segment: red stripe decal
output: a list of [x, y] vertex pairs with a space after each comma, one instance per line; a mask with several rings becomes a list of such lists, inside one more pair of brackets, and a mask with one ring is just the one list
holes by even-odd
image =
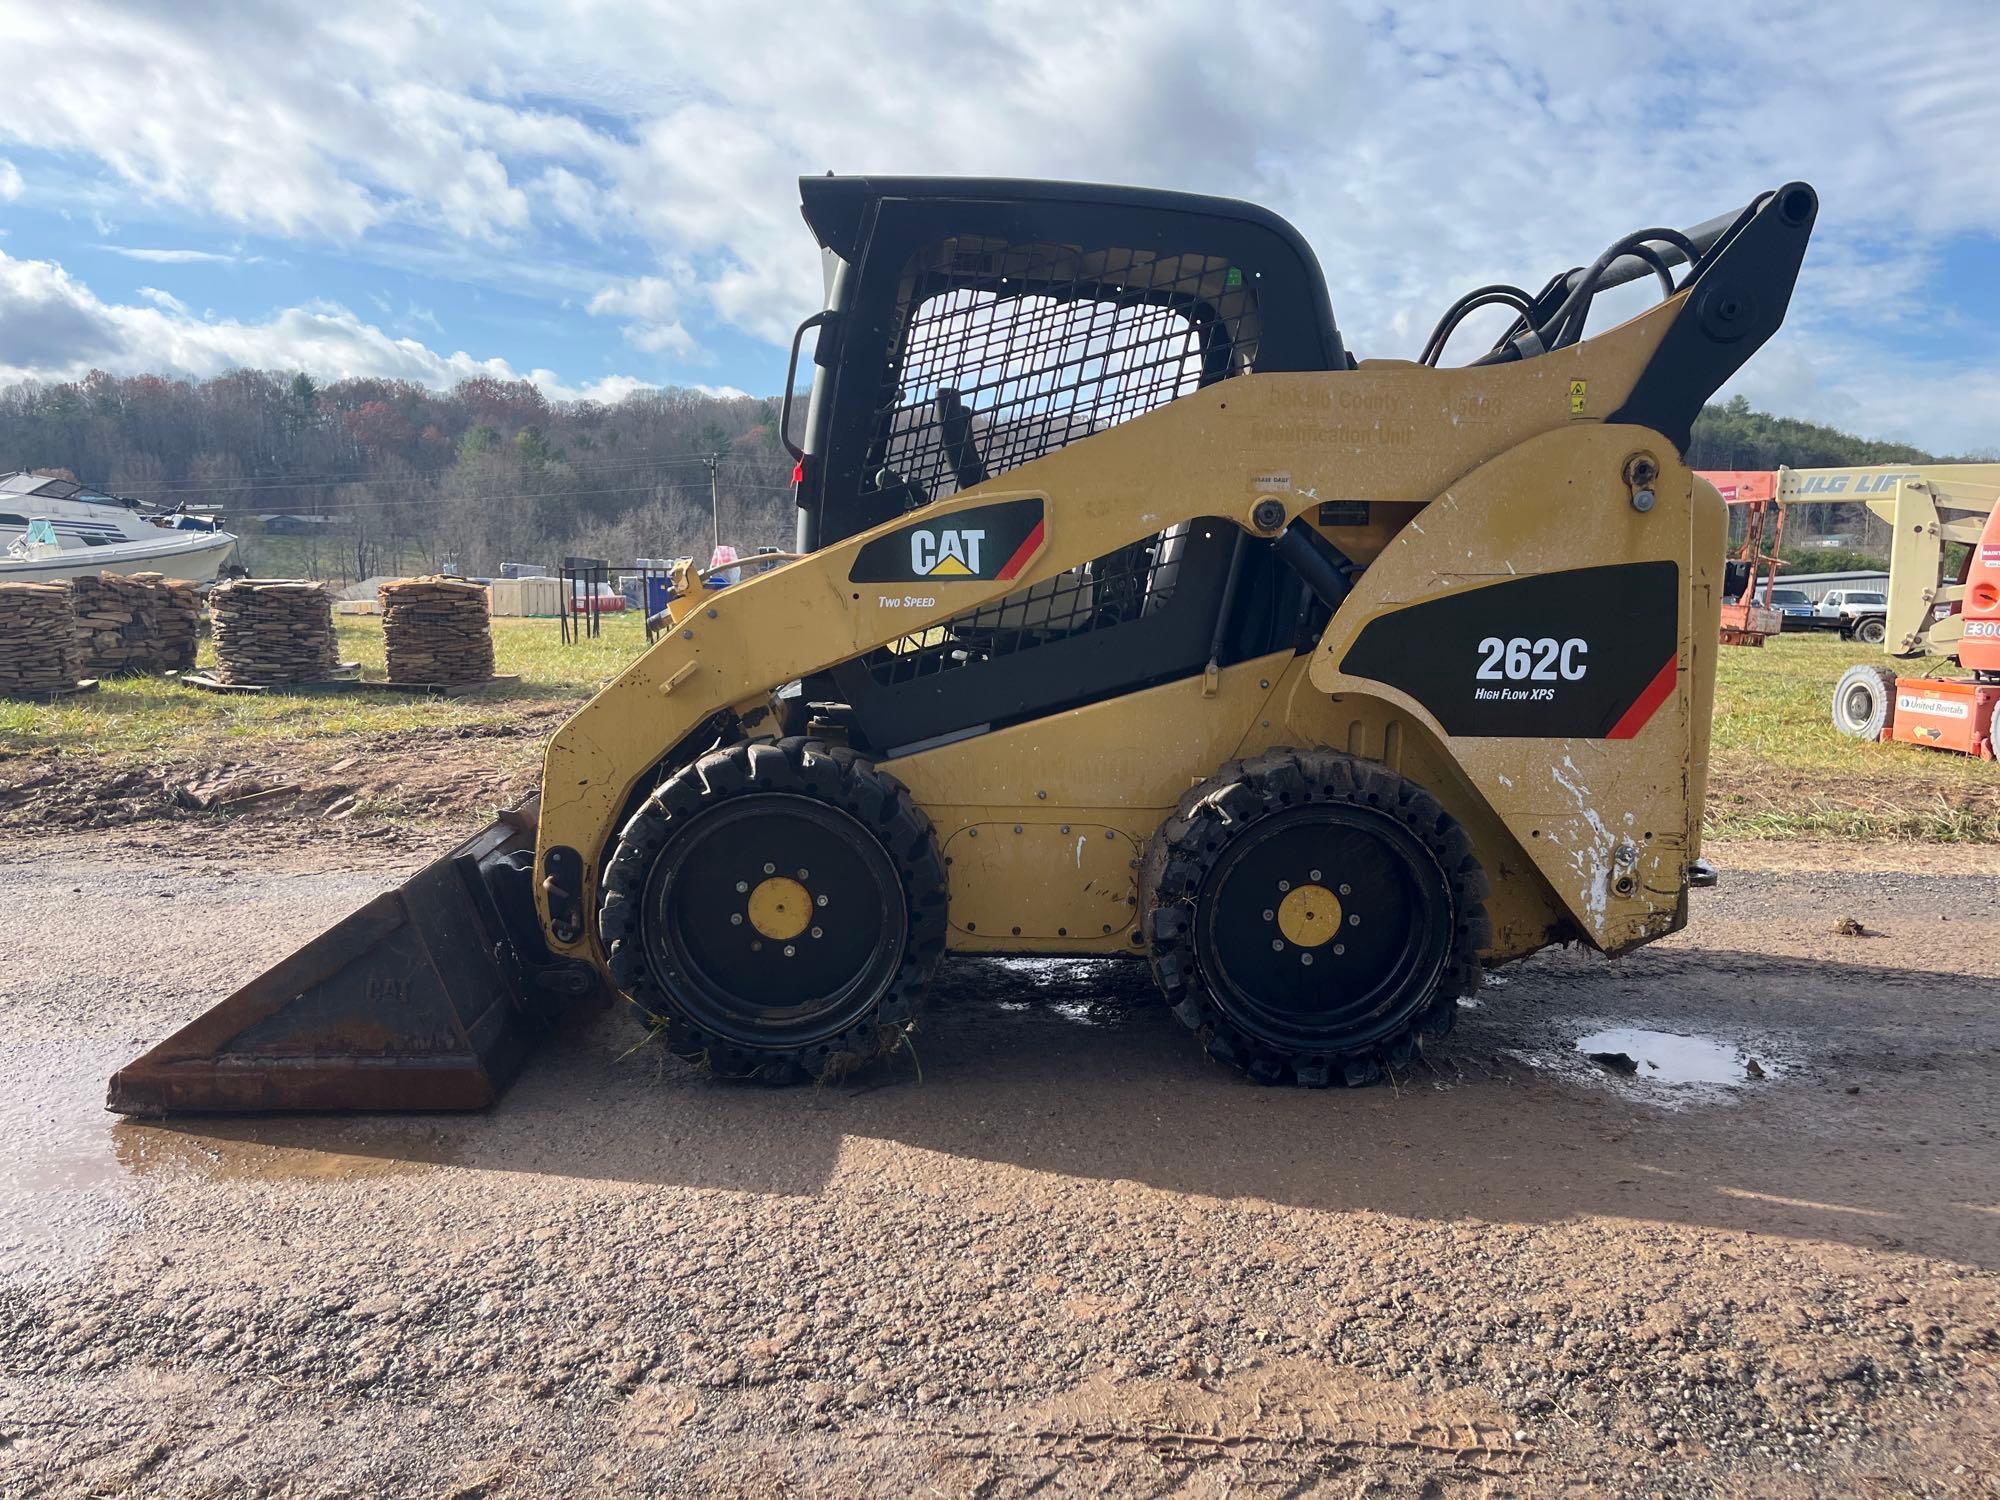
[[1005, 581], [1014, 578], [1040, 546], [1044, 537], [1044, 523], [1039, 521], [995, 577], [997, 581]]
[[1677, 658], [1669, 658], [1639, 697], [1611, 729], [1606, 737], [1615, 740], [1625, 740], [1635, 737], [1672, 693], [1677, 681]]

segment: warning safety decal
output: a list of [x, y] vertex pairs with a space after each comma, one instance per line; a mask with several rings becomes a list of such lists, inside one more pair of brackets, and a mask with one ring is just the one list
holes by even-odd
[[1018, 575], [1041, 546], [1045, 535], [1042, 500], [1029, 498], [967, 508], [929, 520], [914, 522], [862, 546], [850, 570], [849, 581], [859, 583], [910, 583], [920, 581], [1005, 581]]
[[1394, 611], [1370, 621], [1347, 652], [1340, 670], [1395, 686], [1416, 699], [1454, 736], [1629, 739], [1636, 735], [1675, 691], [1678, 669], [1679, 570], [1673, 562], [1660, 561], [1580, 569], [1504, 580]]

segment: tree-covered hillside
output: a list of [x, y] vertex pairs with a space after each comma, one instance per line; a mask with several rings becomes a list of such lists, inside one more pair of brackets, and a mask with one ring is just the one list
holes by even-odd
[[[717, 475], [722, 538], [741, 547], [791, 541], [790, 459], [777, 438], [778, 402], [671, 388], [638, 392], [615, 404], [549, 401], [532, 384], [477, 377], [442, 392], [407, 382], [355, 379], [321, 385], [308, 375], [241, 370], [203, 381], [93, 374], [77, 384], [23, 383], [0, 391], [0, 469], [47, 469], [146, 503], [219, 508], [252, 565], [348, 577], [456, 562], [471, 572], [491, 572], [504, 560], [550, 564], [568, 552], [628, 563], [640, 556], [707, 555], [713, 534], [708, 456], [721, 454]], [[259, 516], [325, 517], [331, 523], [309, 529], [283, 521], [270, 529], [311, 530], [312, 546], [272, 539]]]
[[1907, 445], [1869, 440], [1830, 427], [1753, 410], [1746, 398], [1738, 395], [1725, 404], [1705, 407], [1694, 428], [1688, 463], [1698, 470], [1772, 470], [1782, 465], [1795, 468], [1814, 468], [1932, 461], [1934, 456]]

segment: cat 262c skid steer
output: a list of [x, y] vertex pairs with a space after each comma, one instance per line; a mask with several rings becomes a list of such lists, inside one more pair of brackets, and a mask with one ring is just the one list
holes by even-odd
[[[796, 462], [800, 558], [723, 593], [682, 598], [658, 641], [554, 734], [532, 804], [361, 910], [117, 1074], [110, 1104], [121, 1111], [480, 1107], [496, 1097], [547, 1020], [593, 989], [622, 992], [674, 1050], [724, 1075], [829, 1078], [899, 1042], [947, 952], [1134, 957], [1213, 1056], [1266, 1083], [1364, 1084], [1443, 1035], [1482, 969], [1573, 939], [1615, 955], [1683, 926], [1688, 888], [1711, 877], [1698, 857], [1724, 550], [1724, 505], [1683, 463], [1694, 416], [1782, 322], [1818, 207], [1810, 187], [1791, 183], [1694, 230], [1642, 229], [1537, 290], [1484, 286], [1450, 307], [1418, 363], [1350, 357], [1312, 254], [1289, 224], [1248, 205], [1171, 193], [1012, 181], [830, 177], [803, 181], [804, 214], [825, 255], [827, 307], [810, 318], [817, 369]], [[1435, 367], [1460, 318], [1493, 303], [1517, 314], [1496, 345], [1463, 369]], [[1582, 336], [1598, 293], [1649, 276], [1662, 300], [1618, 328]]]

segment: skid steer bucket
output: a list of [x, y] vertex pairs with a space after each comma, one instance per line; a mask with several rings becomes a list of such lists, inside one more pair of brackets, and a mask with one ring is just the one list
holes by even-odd
[[532, 807], [504, 817], [394, 890], [376, 898], [123, 1068], [111, 1080], [107, 1107], [119, 1113], [470, 1110], [490, 1105], [513, 1078], [538, 1034], [594, 985], [587, 968], [551, 962], [538, 934], [530, 888], [535, 821]]

